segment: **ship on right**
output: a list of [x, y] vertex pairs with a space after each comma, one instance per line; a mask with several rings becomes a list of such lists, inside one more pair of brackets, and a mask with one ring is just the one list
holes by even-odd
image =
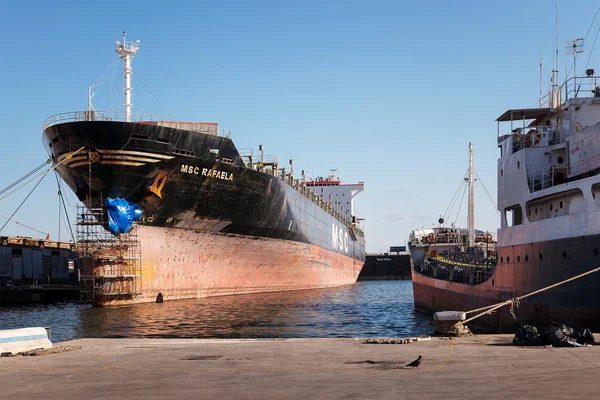
[[[584, 76], [570, 76], [560, 85], [555, 70], [547, 96], [541, 96], [538, 108], [516, 108], [505, 111], [497, 118], [499, 155], [497, 171], [497, 204], [501, 220], [497, 235], [497, 263], [478, 280], [454, 281], [446, 274], [425, 274], [413, 264], [412, 271], [415, 309], [428, 312], [447, 311], [469, 311], [526, 295], [541, 289], [545, 290], [516, 302], [513, 307], [503, 307], [474, 321], [473, 325], [496, 331], [513, 332], [525, 323], [543, 327], [553, 322], [600, 331], [600, 270], [600, 232], [600, 82], [593, 69], [586, 69]], [[574, 53], [581, 44], [573, 40]]]

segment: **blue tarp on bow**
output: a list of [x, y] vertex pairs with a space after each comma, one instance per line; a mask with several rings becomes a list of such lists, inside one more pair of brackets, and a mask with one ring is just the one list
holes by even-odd
[[138, 204], [132, 203], [124, 199], [118, 198], [113, 199], [111, 198], [106, 198], [105, 202], [105, 206], [107, 210], [108, 218], [108, 228], [111, 233], [127, 233], [130, 229], [134, 221], [140, 218], [142, 214], [142, 211]]

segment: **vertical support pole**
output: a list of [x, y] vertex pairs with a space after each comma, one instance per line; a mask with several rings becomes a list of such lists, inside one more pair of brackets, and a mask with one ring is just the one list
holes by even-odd
[[131, 101], [131, 74], [132, 70], [131, 65], [131, 60], [135, 54], [139, 49], [139, 40], [134, 43], [127, 43], [125, 31], [123, 32], [122, 43], [118, 41], [116, 43], [117, 46], [116, 51], [124, 62], [124, 95], [125, 101], [124, 105], [125, 109], [125, 118], [127, 122], [131, 122], [131, 110], [132, 106]]
[[472, 144], [473, 143], [469, 142], [469, 159], [468, 182], [469, 195], [468, 202], [468, 218], [469, 240], [469, 247], [472, 248], [474, 247], [474, 239], [475, 235], [474, 224], [474, 179], [473, 156], [473, 149]]
[[131, 68], [131, 57], [129, 53], [126, 53], [124, 60], [124, 78], [125, 84], [124, 89], [125, 105], [124, 103], [125, 109], [125, 117], [127, 122], [130, 122], [131, 118], [131, 106], [132, 108], [131, 99], [131, 73], [132, 69]]

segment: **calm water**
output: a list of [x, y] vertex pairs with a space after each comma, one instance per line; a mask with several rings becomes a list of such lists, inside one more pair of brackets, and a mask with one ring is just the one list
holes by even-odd
[[6, 329], [36, 326], [50, 326], [53, 342], [85, 337], [208, 338], [370, 337], [388, 337], [429, 334], [433, 331], [434, 324], [430, 315], [413, 311], [412, 281], [370, 281], [340, 288], [233, 296], [171, 302], [142, 304], [112, 308], [92, 308], [86, 305], [71, 303], [9, 307], [0, 307], [0, 329]]

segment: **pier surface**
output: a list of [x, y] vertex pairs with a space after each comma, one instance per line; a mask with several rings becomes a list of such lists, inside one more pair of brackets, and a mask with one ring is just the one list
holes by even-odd
[[[57, 399], [111, 399], [120, 398], [143, 399], [371, 399], [545, 399], [552, 398], [587, 399], [596, 398], [600, 376], [600, 346], [571, 348], [519, 347], [511, 345], [512, 335], [479, 335], [454, 339], [438, 338], [406, 344], [366, 344], [364, 339], [84, 339], [58, 343], [54, 346], [82, 346], [79, 350], [34, 357], [0, 357], [0, 398]], [[424, 356], [419, 369], [404, 367], [419, 356]]]

